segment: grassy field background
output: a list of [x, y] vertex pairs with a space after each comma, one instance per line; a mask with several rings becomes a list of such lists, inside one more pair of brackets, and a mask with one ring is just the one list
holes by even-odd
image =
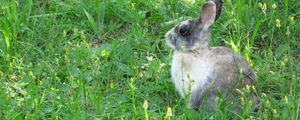
[[[220, 97], [217, 101], [217, 107], [215, 113], [203, 108], [196, 111], [187, 109], [184, 100], [180, 98], [170, 78], [170, 63], [173, 52], [166, 46], [164, 36], [166, 32], [180, 21], [185, 19], [198, 17], [200, 7], [205, 1], [201, 0], [54, 0], [0, 0], [0, 119], [135, 119], [273, 119], [300, 120], [300, 0], [224, 0], [223, 10], [220, 19], [213, 25], [211, 46], [227, 46], [243, 55], [252, 65], [258, 77], [257, 83], [254, 87], [238, 89], [240, 100], [243, 104], [241, 111], [236, 111]], [[245, 99], [245, 94], [250, 90], [256, 93], [260, 101], [256, 113], [249, 110], [250, 100]]]

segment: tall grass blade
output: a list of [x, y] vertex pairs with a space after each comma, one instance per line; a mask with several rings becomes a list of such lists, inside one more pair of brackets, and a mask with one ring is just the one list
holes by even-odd
[[[0, 28], [0, 32], [2, 33], [2, 37], [4, 38], [1, 38], [5, 41], [0, 41], [2, 44], [1, 43], [1, 48], [4, 52], [5, 54], [9, 55], [10, 53], [10, 39], [9, 35], [11, 32], [7, 22], [6, 23], [6, 19], [2, 18], [0, 20], [0, 25], [1, 23]], [[2, 48], [3, 47], [5, 48]]]
[[84, 9], [83, 9], [86, 15], [86, 17], [87, 17], [90, 24], [90, 25], [96, 34], [97, 33], [99, 36], [99, 30], [95, 21], [93, 17]]

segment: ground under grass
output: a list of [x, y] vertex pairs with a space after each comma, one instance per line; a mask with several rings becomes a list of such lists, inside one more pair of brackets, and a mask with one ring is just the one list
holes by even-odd
[[[203, 107], [197, 111], [186, 109], [185, 100], [181, 99], [170, 79], [170, 64], [172, 52], [165, 44], [164, 34], [177, 23], [185, 19], [198, 17], [200, 7], [205, 1], [199, 0], [91, 0], [0, 0], [0, 119], [283, 119], [300, 120], [300, 114], [300, 4], [299, 0], [270, 0], [266, 1], [254, 0], [224, 0], [223, 10], [220, 18], [213, 27], [211, 46], [226, 46], [241, 54], [250, 62], [258, 77], [257, 84], [248, 88], [241, 88], [235, 91], [240, 92], [238, 98], [242, 104], [240, 112], [235, 110], [220, 97], [215, 112], [211, 112]], [[249, 105], [252, 102], [244, 97], [248, 90], [256, 93], [260, 101], [255, 112], [251, 111]]]

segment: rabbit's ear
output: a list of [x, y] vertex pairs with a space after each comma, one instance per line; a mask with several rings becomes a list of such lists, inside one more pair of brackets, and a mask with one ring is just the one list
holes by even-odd
[[200, 18], [200, 21], [202, 25], [203, 29], [207, 30], [205, 29], [207, 29], [213, 24], [216, 17], [216, 6], [214, 2], [213, 1], [209, 1], [202, 6], [202, 10]]
[[216, 14], [215, 21], [219, 18], [220, 14], [221, 14], [223, 1], [221, 0], [214, 0], [216, 7]]

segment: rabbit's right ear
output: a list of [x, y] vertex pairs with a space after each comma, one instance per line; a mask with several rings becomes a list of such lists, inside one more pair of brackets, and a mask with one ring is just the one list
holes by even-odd
[[203, 5], [202, 8], [201, 14], [200, 17], [200, 21], [204, 30], [206, 30], [214, 23], [216, 16], [216, 5], [213, 1], [209, 1]]

